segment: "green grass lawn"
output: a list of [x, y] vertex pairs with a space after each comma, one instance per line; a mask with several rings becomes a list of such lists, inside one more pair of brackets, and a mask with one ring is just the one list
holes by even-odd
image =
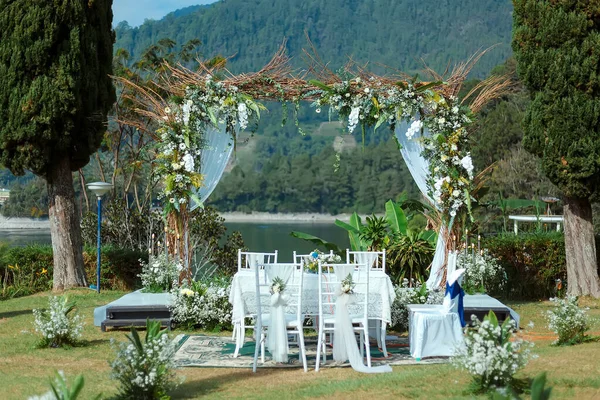
[[[470, 379], [468, 375], [447, 365], [417, 365], [394, 367], [394, 373], [379, 375], [359, 374], [348, 368], [325, 369], [320, 372], [282, 369], [261, 369], [254, 375], [251, 370], [194, 368], [182, 369], [177, 372], [186, 379], [174, 394], [173, 398], [224, 398], [275, 399], [324, 397], [329, 398], [376, 398], [413, 399], [476, 398], [466, 392]], [[69, 293], [77, 302], [86, 324], [83, 334], [85, 346], [68, 349], [35, 349], [38, 338], [33, 329], [32, 309], [46, 307], [48, 293], [0, 302], [0, 383], [2, 399], [23, 399], [31, 395], [45, 392], [54, 370], [63, 370], [69, 378], [83, 372], [86, 382], [82, 398], [86, 399], [101, 391], [107, 398], [116, 391], [115, 382], [110, 379], [109, 361], [115, 356], [109, 339], [124, 340], [126, 331], [112, 331], [105, 333], [93, 325], [93, 309], [122, 296], [123, 292], [105, 292], [99, 295], [92, 291], [76, 290]], [[531, 320], [536, 326], [527, 333], [536, 343], [535, 351], [540, 357], [531, 361], [519, 377], [532, 377], [543, 371], [548, 372], [548, 380], [553, 389], [553, 399], [600, 399], [600, 343], [594, 342], [572, 347], [551, 347], [552, 339], [540, 314], [551, 306], [549, 302], [511, 304], [521, 314], [523, 327]], [[592, 324], [592, 332], [600, 334], [600, 301], [586, 299], [585, 304], [590, 307], [590, 315], [596, 318]]]

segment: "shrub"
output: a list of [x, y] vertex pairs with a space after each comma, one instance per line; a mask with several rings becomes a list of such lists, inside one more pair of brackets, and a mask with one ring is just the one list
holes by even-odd
[[442, 304], [444, 296], [444, 292], [439, 289], [428, 290], [426, 286], [420, 282], [414, 282], [410, 287], [408, 279], [404, 279], [401, 285], [395, 286], [396, 297], [392, 305], [391, 314], [391, 328], [398, 331], [404, 331], [408, 329], [408, 311], [405, 305], [412, 304]]
[[[151, 242], [151, 238], [153, 234], [157, 237], [162, 237], [164, 230], [164, 223], [160, 212], [156, 210], [145, 207], [141, 211], [134, 205], [128, 206], [124, 200], [120, 199], [112, 199], [105, 203], [102, 218], [101, 240], [103, 244], [121, 247], [133, 250], [142, 251], [147, 251]], [[83, 217], [81, 222], [82, 232], [82, 237], [85, 245], [90, 246], [95, 246], [97, 241], [97, 214], [88, 211]]]
[[31, 245], [23, 247], [9, 247], [5, 245], [0, 245], [0, 271], [2, 282], [2, 288], [1, 299], [10, 298], [29, 295], [34, 293], [48, 290], [52, 288], [53, 258], [51, 246], [37, 245]]
[[387, 257], [389, 268], [389, 273], [393, 282], [401, 282], [402, 279], [408, 276], [409, 280], [421, 280], [426, 279], [428, 275], [427, 270], [433, 260], [435, 249], [434, 244], [429, 240], [423, 239], [423, 234], [428, 231], [422, 230], [409, 230], [406, 235], [395, 235], [387, 246]]
[[174, 321], [178, 324], [185, 328], [190, 329], [194, 327], [212, 331], [227, 329], [231, 329], [232, 305], [228, 302], [231, 285], [231, 280], [228, 278], [214, 278], [210, 280], [194, 282], [191, 284], [185, 283], [180, 287], [176, 287], [172, 289], [173, 301], [171, 307]]
[[[9, 247], [5, 245], [0, 245], [0, 279], [3, 287], [0, 295], [2, 299], [28, 295], [52, 289], [53, 263], [53, 254], [51, 245], [32, 245], [21, 247]], [[102, 250], [101, 284], [103, 288], [117, 290], [131, 290], [139, 286], [139, 281], [138, 275], [141, 271], [140, 259], [148, 261], [148, 253], [106, 246]], [[89, 248], [84, 250], [84, 268], [89, 282], [96, 282], [96, 248]]]
[[35, 330], [41, 333], [42, 337], [39, 343], [39, 347], [58, 347], [76, 344], [81, 336], [81, 332], [83, 328], [83, 321], [80, 315], [72, 313], [75, 309], [75, 303], [69, 301], [67, 296], [53, 297], [49, 297], [49, 308], [41, 310], [37, 309], [33, 309]]
[[111, 364], [112, 372], [111, 377], [120, 383], [118, 399], [146, 400], [161, 399], [169, 399], [168, 392], [176, 386], [173, 359], [176, 347], [165, 332], [160, 330], [160, 323], [156, 321], [147, 321], [145, 341], [141, 340], [137, 331], [133, 328], [127, 338], [130, 343], [125, 342], [118, 345], [116, 357]]
[[507, 282], [506, 295], [511, 298], [526, 299], [539, 299], [553, 297], [556, 293], [556, 280], [560, 279], [566, 283], [566, 263], [563, 234], [557, 233], [542, 233], [540, 234], [513, 235], [509, 234], [485, 239], [483, 244], [488, 250], [490, 255], [497, 259], [506, 272], [507, 276]]
[[571, 345], [581, 343], [586, 340], [586, 332], [590, 329], [586, 310], [578, 307], [577, 298], [573, 296], [569, 296], [565, 299], [553, 298], [549, 299], [555, 303], [555, 308], [546, 312], [546, 317], [548, 321], [548, 329], [554, 332], [558, 335], [558, 339], [554, 343], [558, 345]]
[[514, 374], [526, 365], [531, 355], [531, 348], [534, 344], [515, 337], [513, 333], [516, 328], [516, 324], [512, 319], [508, 319], [500, 326], [496, 316], [491, 310], [481, 323], [474, 315], [472, 318], [475, 328], [471, 330], [467, 330], [464, 345], [458, 349], [456, 354], [451, 360], [454, 366], [465, 370], [471, 374], [477, 391], [486, 391], [498, 387], [514, 387]]
[[151, 255], [147, 263], [140, 260], [142, 271], [139, 275], [142, 282], [143, 291], [153, 293], [158, 293], [170, 291], [173, 286], [177, 284], [181, 272], [183, 268], [182, 264], [165, 253], [162, 253], [157, 255]]
[[466, 269], [462, 285], [465, 291], [469, 293], [481, 292], [493, 294], [501, 293], [506, 281], [505, 271], [495, 258], [492, 257], [486, 249], [480, 254], [468, 254], [464, 252], [459, 252], [457, 260], [457, 267]]
[[[198, 207], [190, 213], [189, 225], [191, 246], [195, 251], [195, 263], [194, 268], [198, 268], [203, 263], [197, 258], [205, 258], [207, 263], [211, 265], [213, 270], [217, 270], [220, 275], [226, 275], [233, 276], [237, 271], [237, 255], [238, 249], [244, 249], [244, 242], [240, 232], [236, 231], [227, 236], [227, 228], [224, 223], [225, 221], [213, 207], [208, 206], [203, 208]], [[197, 257], [202, 254], [207, 256], [203, 257]]]
[[[148, 253], [135, 250], [119, 248], [111, 246], [102, 246], [101, 263], [101, 287], [116, 290], [129, 291], [141, 286], [141, 282], [139, 275], [143, 269], [140, 260], [143, 262], [148, 262]], [[97, 256], [97, 252], [96, 248], [86, 248], [83, 255], [84, 259], [84, 267], [89, 283], [96, 283]]]

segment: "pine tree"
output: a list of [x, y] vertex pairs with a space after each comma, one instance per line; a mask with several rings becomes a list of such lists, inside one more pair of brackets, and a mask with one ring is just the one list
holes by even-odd
[[592, 217], [591, 199], [600, 192], [600, 0], [514, 0], [513, 48], [518, 64], [518, 74], [530, 91], [532, 101], [528, 108], [524, 121], [524, 145], [527, 150], [541, 158], [543, 172], [564, 193], [565, 237], [569, 294], [600, 296], [600, 285], [598, 277]]
[[112, 29], [112, 0], [0, 0], [0, 162], [17, 175], [29, 170], [46, 180], [50, 205], [49, 210], [54, 258], [54, 290], [87, 284], [83, 268], [82, 245], [79, 217], [73, 189], [72, 172], [87, 164], [90, 156], [98, 149], [105, 129], [106, 115], [116, 98], [110, 77], [112, 70], [112, 47], [114, 40]]

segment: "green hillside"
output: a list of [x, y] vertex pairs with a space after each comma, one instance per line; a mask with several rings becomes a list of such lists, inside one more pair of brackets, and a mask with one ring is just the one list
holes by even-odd
[[324, 59], [336, 67], [343, 65], [349, 56], [360, 62], [371, 62], [371, 68], [380, 69], [377, 64], [385, 65], [412, 73], [422, 67], [421, 58], [437, 70], [443, 70], [449, 62], [461, 61], [479, 49], [499, 45], [477, 65], [474, 75], [484, 76], [495, 66], [507, 59], [511, 53], [510, 46], [512, 4], [510, 0], [280, 0], [222, 0], [209, 6], [188, 8], [181, 12], [173, 12], [160, 21], [148, 21], [136, 29], [123, 24], [118, 25], [115, 49], [125, 48], [135, 57], [144, 49], [166, 36], [181, 44], [196, 37], [203, 42], [205, 55], [234, 56], [228, 66], [235, 71], [255, 70], [268, 61], [284, 38], [288, 39], [288, 49], [297, 67], [302, 67], [301, 54], [307, 43], [304, 33], [306, 31]]

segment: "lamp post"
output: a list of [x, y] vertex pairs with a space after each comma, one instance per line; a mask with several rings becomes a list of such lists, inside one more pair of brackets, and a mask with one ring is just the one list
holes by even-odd
[[97, 230], [97, 282], [96, 289], [99, 294], [100, 291], [100, 283], [101, 261], [101, 219], [102, 221], [101, 212], [101, 208], [102, 196], [112, 189], [114, 185], [104, 182], [94, 182], [87, 185], [88, 189], [92, 191], [97, 197], [97, 213], [98, 217]]

